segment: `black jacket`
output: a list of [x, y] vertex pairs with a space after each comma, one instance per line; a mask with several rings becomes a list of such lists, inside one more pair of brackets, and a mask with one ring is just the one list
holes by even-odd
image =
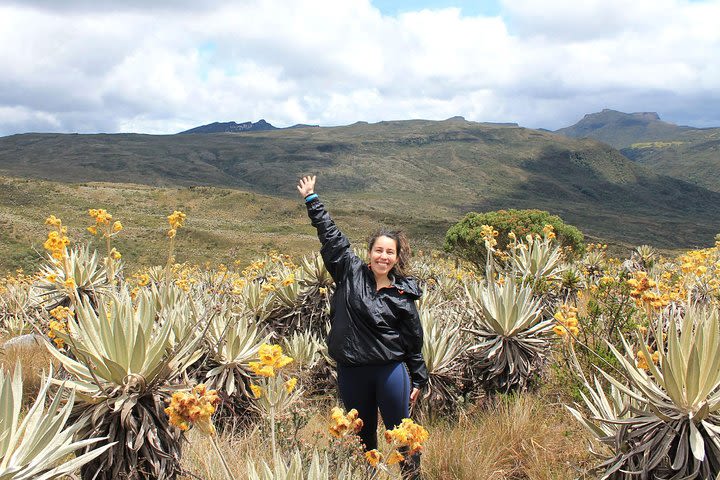
[[353, 253], [348, 240], [336, 226], [319, 199], [315, 198], [306, 204], [312, 224], [317, 230], [321, 245], [321, 254], [326, 267], [336, 283], [336, 288], [331, 304], [331, 329], [327, 340], [329, 355], [339, 364], [347, 366], [382, 364], [394, 361], [404, 361], [408, 367], [413, 387], [422, 388], [428, 382], [428, 373], [422, 354], [423, 332], [415, 302], [423, 293], [414, 279], [398, 276], [391, 278], [392, 286], [376, 291], [375, 277], [367, 265]]

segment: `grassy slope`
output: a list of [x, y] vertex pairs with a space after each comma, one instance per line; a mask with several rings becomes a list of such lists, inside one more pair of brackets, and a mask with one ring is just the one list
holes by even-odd
[[673, 142], [651, 142], [647, 144], [640, 143], [622, 150], [622, 153], [638, 163], [658, 172], [671, 176], [720, 193], [720, 129], [710, 129], [681, 136]]
[[[292, 254], [302, 254], [318, 248], [319, 244], [299, 199], [284, 199], [234, 190], [204, 187], [192, 188], [160, 188], [141, 185], [97, 183], [74, 184], [22, 179], [0, 178], [0, 272], [20, 267], [32, 271], [43, 254], [42, 244], [48, 229], [42, 224], [49, 214], [58, 215], [69, 228], [69, 236], [75, 242], [87, 242], [93, 240], [85, 228], [93, 223], [87, 213], [88, 208], [105, 208], [124, 224], [124, 229], [112, 242], [119, 249], [131, 272], [140, 265], [164, 264], [167, 254], [165, 232], [169, 227], [165, 217], [175, 209], [181, 209], [189, 215], [185, 226], [177, 235], [177, 260], [195, 263], [239, 261], [243, 264], [265, 251], [273, 249]], [[370, 218], [349, 213], [341, 209], [333, 208], [337, 221], [354, 241], [360, 242], [373, 225]], [[104, 251], [104, 245], [98, 244], [99, 250]]]
[[[108, 207], [128, 226], [124, 248], [130, 258], [142, 261], [140, 242], [163, 235], [164, 217], [174, 208], [184, 208], [190, 216], [188, 245], [198, 259], [231, 259], [266, 243], [299, 252], [312, 235], [293, 188], [298, 176], [308, 173], [319, 173], [318, 189], [355, 238], [362, 238], [377, 222], [407, 227], [419, 245], [440, 246], [445, 230], [466, 212], [508, 208], [541, 208], [560, 215], [592, 237], [627, 245], [648, 243], [667, 248], [682, 248], [709, 244], [720, 229], [719, 194], [648, 172], [607, 146], [591, 140], [577, 140], [540, 131], [454, 120], [439, 122], [415, 120], [325, 128], [310, 128], [243, 134], [184, 135], [180, 136], [27, 134], [0, 138], [0, 174], [57, 180], [62, 183], [4, 182], [0, 194], [1, 222], [5, 223], [3, 246], [15, 261], [25, 262], [22, 245], [35, 238], [37, 249], [42, 233], [36, 228], [30, 236], [25, 212], [32, 212], [34, 225], [48, 214], [66, 215], [71, 225], [84, 225], [86, 208]], [[61, 184], [68, 182], [127, 182], [116, 187], [99, 184]], [[207, 188], [198, 185], [211, 185], [243, 190]], [[162, 188], [152, 190], [137, 183]]]

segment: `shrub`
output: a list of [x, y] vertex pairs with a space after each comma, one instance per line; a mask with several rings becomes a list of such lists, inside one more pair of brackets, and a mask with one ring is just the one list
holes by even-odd
[[498, 249], [504, 250], [511, 241], [509, 235], [512, 231], [517, 237], [521, 238], [529, 234], [535, 234], [542, 235], [545, 225], [552, 225], [558, 242], [565, 247], [571, 247], [575, 253], [584, 251], [583, 234], [575, 227], [567, 224], [559, 217], [540, 210], [517, 210], [511, 209], [482, 213], [470, 212], [464, 218], [449, 229], [446, 234], [444, 247], [446, 251], [454, 253], [476, 265], [480, 268], [484, 268], [487, 252], [481, 232], [482, 225], [489, 225], [498, 231], [497, 244]]

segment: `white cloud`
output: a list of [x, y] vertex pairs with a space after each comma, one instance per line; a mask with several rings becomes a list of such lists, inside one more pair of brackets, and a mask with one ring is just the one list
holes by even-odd
[[366, 0], [261, 0], [237, 2], [152, 2], [124, 2], [94, 1], [54, 2], [39, 0], [3, 3], [0, 14], [0, 135], [24, 131], [132, 131], [170, 133], [213, 121], [265, 119], [278, 126], [306, 123], [333, 125], [388, 119], [420, 118], [441, 119], [459, 114], [476, 121], [513, 121], [529, 127], [558, 128], [575, 122], [585, 113], [607, 107], [626, 111], [655, 110], [668, 120], [701, 126], [720, 125], [718, 102], [720, 33], [715, 20], [720, 17], [720, 1], [648, 0], [635, 1], [504, 0], [503, 17], [467, 17], [456, 8], [410, 12], [394, 17], [384, 16]]

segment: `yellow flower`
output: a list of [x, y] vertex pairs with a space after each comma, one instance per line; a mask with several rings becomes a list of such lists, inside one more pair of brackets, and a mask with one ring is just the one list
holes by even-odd
[[174, 238], [176, 235], [176, 229], [170, 229], [169, 231], [168, 229], [167, 236], [170, 238]]
[[138, 276], [138, 286], [142, 287], [147, 286], [150, 282], [150, 278], [148, 274], [142, 274]]
[[61, 227], [61, 220], [53, 215], [51, 215], [45, 220], [45, 224], [50, 226]]
[[319, 293], [322, 295], [326, 295], [327, 293], [327, 288], [325, 287], [320, 287], [319, 289]]
[[358, 413], [356, 409], [350, 410], [347, 415], [344, 414], [342, 409], [338, 407], [334, 407], [331, 411], [331, 418], [332, 422], [329, 428], [329, 431], [334, 437], [341, 438], [349, 434], [360, 432], [363, 426], [363, 421], [358, 417]]
[[55, 274], [49, 274], [47, 275], [46, 275], [45, 279], [50, 282], [53, 283], [56, 281], [57, 277], [57, 275]]
[[404, 460], [404, 456], [396, 450], [390, 454], [390, 455], [387, 460], [387, 465], [392, 465], [400, 462]]
[[47, 334], [49, 338], [53, 339], [53, 341], [58, 348], [64, 348], [64, 340], [56, 335], [59, 333], [67, 333], [67, 326], [65, 322], [61, 321], [51, 320], [48, 325], [49, 329]]
[[93, 235], [97, 235], [97, 230], [96, 226], [89, 226], [91, 227], [87, 227], [87, 231], [91, 233]]
[[274, 368], [270, 365], [264, 365], [260, 362], [249, 362], [249, 366], [252, 371], [257, 375], [268, 377], [275, 377], [275, 372]]
[[66, 319], [70, 316], [72, 312], [70, 308], [63, 306], [59, 306], [49, 311], [51, 316], [61, 321]]
[[180, 211], [175, 211], [167, 217], [169, 223], [172, 229], [176, 230], [181, 227], [182, 227], [184, 223], [187, 215]]
[[488, 225], [482, 225], [480, 234], [484, 241], [490, 245], [491, 248], [498, 244], [496, 238], [499, 234], [492, 226]]
[[63, 283], [66, 289], [72, 289], [76, 288], [76, 284], [73, 278], [67, 278]]
[[119, 260], [121, 257], [122, 256], [119, 251], [115, 250], [117, 249], [113, 247], [110, 253], [111, 258], [112, 258], [115, 260]]
[[293, 391], [297, 383], [297, 378], [293, 377], [288, 380], [284, 383], [285, 391], [289, 394]]
[[416, 424], [412, 419], [404, 418], [398, 427], [391, 430], [386, 430], [385, 434], [385, 438], [388, 443], [392, 443], [400, 447], [404, 446], [409, 448], [408, 454], [412, 455], [423, 449], [423, 443], [430, 437], [428, 432], [423, 426]]
[[376, 449], [375, 449], [365, 452], [365, 456], [368, 462], [371, 466], [375, 467], [380, 463], [382, 459], [382, 454]]
[[113, 232], [118, 232], [122, 230], [123, 228], [123, 226], [120, 221], [115, 221], [113, 225]]
[[273, 365], [279, 360], [282, 355], [282, 347], [279, 345], [272, 345], [264, 343], [258, 348], [258, 355], [261, 362], [265, 365]]
[[263, 394], [263, 388], [257, 385], [251, 384], [250, 387], [251, 390], [255, 399], [261, 398]]
[[70, 242], [67, 236], [64, 235], [57, 231], [49, 231], [47, 240], [43, 244], [44, 248], [50, 252], [52, 257], [58, 260], [62, 260], [65, 255], [65, 248]]
[[[287, 356], [282, 353], [282, 347], [279, 345], [274, 345], [263, 343], [258, 350], [258, 355], [261, 362], [249, 362], [250, 367], [257, 374], [265, 376], [274, 376], [274, 369], [279, 369], [284, 367], [295, 360], [291, 357]], [[268, 374], [260, 373], [261, 371], [272, 372], [272, 374]]]
[[286, 277], [281, 283], [282, 286], [287, 286], [292, 285], [295, 281], [294, 273], [293, 275], [292, 273]]
[[89, 209], [88, 214], [96, 220], [96, 224], [109, 224], [112, 219], [112, 215], [107, 212], [106, 210], [102, 209]]
[[214, 425], [212, 424], [211, 417], [220, 401], [220, 399], [215, 390], [208, 390], [204, 384], [199, 384], [193, 388], [191, 392], [177, 392], [172, 395], [169, 406], [164, 410], [170, 419], [170, 423], [184, 431], [194, 424], [204, 433], [214, 435], [216, 431]]

